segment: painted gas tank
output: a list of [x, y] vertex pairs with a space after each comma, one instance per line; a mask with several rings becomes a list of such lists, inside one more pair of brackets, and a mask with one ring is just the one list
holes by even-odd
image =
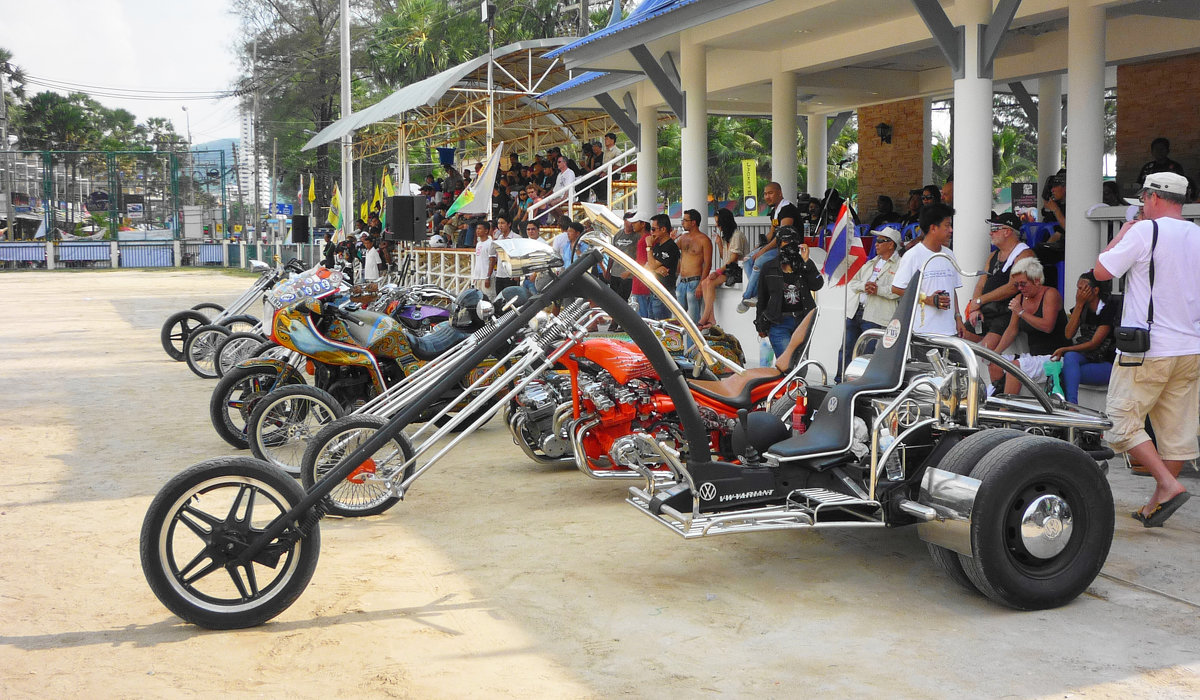
[[377, 356], [398, 359], [406, 358], [411, 352], [410, 343], [401, 323], [385, 314], [364, 310], [352, 312], [352, 316], [362, 324], [350, 323], [342, 324], [353, 340], [354, 344], [367, 348]]

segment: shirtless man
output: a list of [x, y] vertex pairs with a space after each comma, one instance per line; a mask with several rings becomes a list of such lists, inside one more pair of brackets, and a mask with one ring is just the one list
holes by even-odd
[[679, 276], [675, 290], [676, 298], [694, 321], [698, 323], [703, 309], [703, 303], [699, 284], [710, 272], [712, 257], [712, 243], [708, 236], [700, 230], [701, 216], [697, 210], [690, 209], [684, 212], [682, 220], [683, 234], [676, 239], [681, 255], [678, 271]]

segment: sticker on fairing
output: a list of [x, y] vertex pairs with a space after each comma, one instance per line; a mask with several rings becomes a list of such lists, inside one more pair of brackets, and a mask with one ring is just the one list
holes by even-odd
[[893, 319], [886, 328], [882, 342], [884, 348], [891, 348], [896, 342], [900, 336], [901, 328], [901, 324], [899, 319]]

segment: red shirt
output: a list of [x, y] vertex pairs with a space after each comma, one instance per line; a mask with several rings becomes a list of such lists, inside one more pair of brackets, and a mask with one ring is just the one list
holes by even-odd
[[[636, 259], [639, 264], [644, 266], [648, 259], [649, 233], [646, 233], [639, 239], [636, 250]], [[646, 295], [650, 294], [649, 288], [634, 275], [631, 294], [641, 294]]]

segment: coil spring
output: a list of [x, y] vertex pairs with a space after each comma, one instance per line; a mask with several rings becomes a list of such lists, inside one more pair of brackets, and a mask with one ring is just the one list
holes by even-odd
[[305, 516], [298, 528], [301, 538], [307, 538], [320, 520], [328, 513], [332, 506], [332, 502], [327, 495], [315, 503]]

